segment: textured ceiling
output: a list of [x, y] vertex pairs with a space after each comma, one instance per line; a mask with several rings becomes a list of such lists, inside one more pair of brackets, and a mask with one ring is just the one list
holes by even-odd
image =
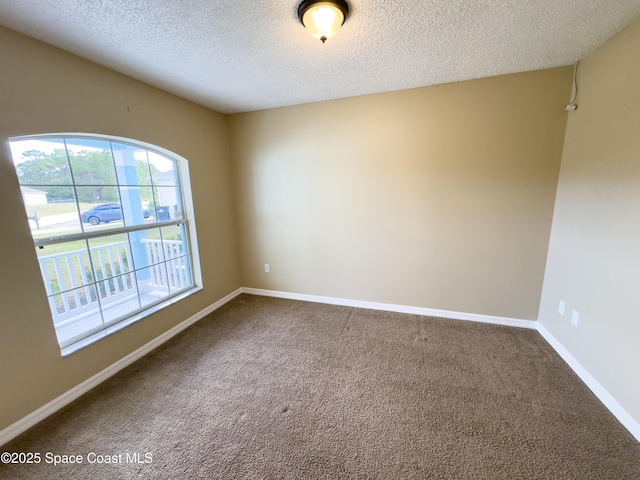
[[0, 0], [0, 24], [31, 36], [221, 112], [234, 113], [423, 86], [571, 64], [582, 58], [640, 15], [640, 0], [413, 0], [348, 0], [352, 12], [338, 35], [323, 44], [306, 33], [296, 16], [298, 0]]

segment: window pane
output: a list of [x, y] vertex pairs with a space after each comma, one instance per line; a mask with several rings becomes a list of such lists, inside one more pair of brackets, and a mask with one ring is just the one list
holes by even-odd
[[161, 247], [160, 232], [158, 228], [153, 228], [129, 233], [129, 238], [132, 254], [134, 270], [139, 270], [148, 267], [153, 264], [164, 260], [163, 253]]
[[[48, 198], [46, 203], [34, 203], [30, 201], [25, 201], [25, 206], [32, 235], [34, 239], [50, 238], [80, 233], [82, 232], [78, 210], [75, 199], [73, 187], [46, 186], [39, 188], [44, 191], [48, 191]], [[23, 191], [23, 197], [26, 197], [24, 189], [28, 187], [22, 187]]]
[[151, 179], [147, 155], [147, 151], [143, 148], [117, 143], [112, 143], [113, 152], [119, 185], [151, 185]]
[[[85, 239], [76, 241], [45, 246], [36, 250], [47, 294], [49, 296], [74, 289], [92, 283], [93, 277]], [[54, 321], [57, 319], [54, 314]]]
[[95, 285], [90, 285], [76, 289], [49, 297], [52, 312], [57, 336], [60, 343], [64, 342], [81, 335], [93, 329], [102, 325], [102, 320]]
[[188, 252], [185, 227], [182, 223], [181, 225], [173, 225], [161, 227], [162, 240], [166, 258], [170, 259], [186, 255]]
[[157, 222], [180, 220], [183, 217], [182, 212], [181, 200], [179, 190], [177, 187], [156, 187], [156, 192], [158, 205], [157, 210]]
[[129, 243], [128, 235], [124, 232], [123, 234], [113, 235], [96, 238], [88, 240], [90, 248], [95, 280], [100, 281], [112, 277], [125, 274], [133, 270], [131, 249]]
[[19, 140], [10, 142], [11, 153], [18, 177], [21, 185], [34, 185], [38, 186], [49, 185], [73, 185], [68, 164], [64, 141], [60, 139], [32, 139], [30, 140]]
[[104, 281], [98, 282], [97, 287], [105, 323], [124, 317], [128, 314], [140, 307], [136, 282], [135, 275], [121, 275]]
[[140, 298], [142, 306], [145, 306], [163, 299], [169, 295], [169, 290], [166, 272], [166, 268], [165, 264], [160, 264], [135, 272], [138, 280], [138, 287], [140, 294]]
[[153, 203], [153, 198], [152, 187], [144, 187], [130, 186], [128, 187], [120, 187], [120, 192], [124, 215], [124, 221], [127, 226], [133, 226], [142, 225], [146, 223], [155, 223], [155, 217], [152, 212], [148, 207]]
[[137, 261], [138, 268], [143, 268], [155, 264], [161, 263], [165, 261], [165, 252], [162, 243], [159, 229], [154, 229], [145, 231], [145, 237], [138, 240], [145, 247], [145, 255]]
[[177, 171], [175, 161], [151, 151], [149, 151], [148, 154], [153, 184], [160, 186], [175, 186], [179, 185], [177, 175]]
[[77, 187], [76, 190], [81, 203], [81, 219], [85, 231], [92, 232], [96, 230], [100, 230], [123, 227], [122, 209], [120, 204], [118, 187], [94, 186], [96, 187]]
[[106, 203], [120, 203], [119, 192], [117, 187], [111, 186], [101, 186], [97, 185], [95, 186], [82, 186], [76, 188], [78, 200], [81, 203], [90, 204], [91, 207]]
[[190, 257], [185, 256], [173, 259], [167, 262], [167, 268], [170, 291], [173, 293], [193, 285], [190, 266]]
[[109, 142], [85, 139], [68, 139], [66, 142], [74, 181], [76, 185], [117, 185], [114, 165]]

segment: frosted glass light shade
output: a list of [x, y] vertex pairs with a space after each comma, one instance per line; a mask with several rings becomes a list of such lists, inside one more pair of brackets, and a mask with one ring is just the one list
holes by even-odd
[[332, 37], [337, 33], [344, 22], [348, 11], [348, 7], [345, 1], [310, 1], [306, 0], [300, 5], [298, 13], [301, 21], [310, 34], [323, 42]]

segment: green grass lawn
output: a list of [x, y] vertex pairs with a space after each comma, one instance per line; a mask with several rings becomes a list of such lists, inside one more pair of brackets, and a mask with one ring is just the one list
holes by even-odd
[[[28, 216], [33, 216], [37, 214], [38, 217], [43, 217], [53, 215], [76, 212], [76, 203], [49, 203], [51, 204], [37, 205], [32, 205], [26, 206]], [[101, 203], [80, 203], [80, 211], [85, 211]]]
[[[42, 248], [43, 249], [38, 248], [37, 251], [39, 257], [52, 255], [72, 252], [73, 251], [86, 249], [86, 243], [84, 239], [65, 243], [48, 245]], [[118, 242], [113, 237], [109, 238], [102, 238], [98, 237], [91, 240], [91, 247], [101, 246]]]

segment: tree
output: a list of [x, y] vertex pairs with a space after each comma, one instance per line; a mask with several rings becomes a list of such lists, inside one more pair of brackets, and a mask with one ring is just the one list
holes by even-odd
[[55, 185], [68, 185], [72, 184], [65, 149], [57, 149], [51, 154], [46, 154], [38, 150], [31, 150], [23, 153], [23, 158], [28, 159], [16, 165], [16, 169], [21, 185], [35, 185], [49, 194], [49, 198], [73, 198], [73, 193], [71, 189], [60, 187], [55, 187]]
[[[15, 166], [21, 184], [35, 186], [39, 189], [48, 192], [48, 199], [74, 199], [72, 175], [75, 181], [78, 202], [88, 203], [111, 202], [119, 202], [116, 174], [113, 159], [110, 151], [84, 150], [76, 153], [69, 151], [69, 156], [67, 161], [67, 152], [63, 149], [56, 149], [50, 154], [37, 150], [31, 150], [23, 153], [23, 161]], [[149, 183], [149, 170], [154, 175], [161, 172], [153, 165], [149, 165], [145, 160], [136, 160], [136, 170], [141, 183]], [[150, 189], [141, 189], [141, 198], [147, 202], [152, 202], [153, 198]]]
[[117, 185], [115, 169], [110, 151], [82, 151], [77, 154], [69, 151], [69, 158], [74, 179], [77, 189], [78, 201], [87, 203], [108, 202], [118, 202], [119, 198], [118, 189], [113, 185]]

